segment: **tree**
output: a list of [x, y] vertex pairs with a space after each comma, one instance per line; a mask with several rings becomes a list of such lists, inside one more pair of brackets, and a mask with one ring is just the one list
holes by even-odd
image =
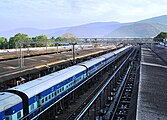
[[68, 43], [77, 42], [77, 39], [74, 37], [71, 37], [70, 39], [69, 37], [67, 41]]
[[36, 42], [38, 47], [43, 47], [47, 45], [48, 41], [48, 37], [45, 35], [41, 35], [37, 36], [33, 38], [32, 37], [33, 42]]
[[8, 48], [8, 43], [6, 38], [2, 37], [0, 37], [0, 49], [4, 49]]
[[29, 35], [25, 34], [17, 33], [15, 36], [10, 38], [9, 41], [9, 47], [12, 48], [21, 47], [19, 46], [23, 44], [24, 46], [22, 47], [26, 47], [26, 45], [22, 43], [26, 42], [30, 42], [32, 40], [27, 36]]
[[55, 37], [53, 36], [50, 38], [53, 40], [55, 40]]
[[63, 39], [59, 36], [55, 39], [56, 40], [54, 41], [59, 43], [63, 41]]
[[9, 48], [15, 48], [16, 46], [16, 42], [14, 41], [14, 37], [10, 37], [9, 40]]
[[155, 41], [163, 42], [165, 38], [166, 40], [167, 38], [167, 33], [166, 32], [162, 32], [160, 33], [155, 37], [152, 39]]
[[62, 35], [63, 42], [69, 43], [73, 42], [77, 42], [78, 41], [76, 36], [70, 33], [66, 33]]

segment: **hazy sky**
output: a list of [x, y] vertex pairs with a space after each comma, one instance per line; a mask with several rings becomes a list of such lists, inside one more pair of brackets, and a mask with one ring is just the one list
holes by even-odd
[[0, 31], [3, 31], [16, 28], [25, 27], [30, 27], [43, 29], [63, 27], [67, 26], [71, 26], [88, 23], [95, 22], [117, 21], [122, 22], [128, 22], [137, 21], [143, 19], [167, 14], [167, 0], [0, 0]]

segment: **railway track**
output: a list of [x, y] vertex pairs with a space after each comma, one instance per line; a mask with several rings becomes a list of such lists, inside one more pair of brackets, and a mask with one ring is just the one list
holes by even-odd
[[130, 112], [130, 113], [134, 115], [129, 115], [129, 110], [130, 111], [131, 111], [132, 107], [136, 107], [137, 103], [135, 103], [133, 104], [135, 105], [131, 105], [132, 101], [134, 101], [136, 102], [137, 98], [137, 95], [132, 99], [132, 97], [134, 94], [138, 94], [136, 92], [136, 90], [134, 93], [134, 88], [135, 90], [137, 86], [138, 88], [138, 84], [136, 84], [137, 78], [136, 80], [139, 70], [139, 54], [136, 53], [131, 63], [131, 65], [128, 70], [129, 70], [127, 75], [123, 74], [123, 75], [119, 81], [118, 81], [116, 86], [119, 87], [115, 89], [120, 89], [120, 91], [117, 91], [119, 95], [115, 103], [116, 103], [113, 108], [113, 111], [111, 115], [110, 114], [110, 119], [113, 120], [125, 120], [129, 117], [128, 116], [133, 116], [135, 119], [135, 116], [136, 112], [132, 113]]
[[[64, 117], [59, 117], [59, 119], [74, 120], [77, 116], [90, 101], [96, 94], [99, 90], [106, 82], [108, 79], [107, 79], [110, 72], [114, 72], [112, 71], [108, 72], [110, 71], [108, 71], [107, 75], [102, 75], [104, 76], [100, 79], [104, 81], [101, 82], [100, 80], [96, 81], [96, 83], [92, 86], [96, 86], [94, 87], [89, 88], [89, 90], [87, 92], [88, 96], [85, 97], [87, 98], [84, 98], [84, 99], [79, 105], [67, 118], [62, 115]], [[117, 63], [116, 62], [116, 66], [120, 66], [120, 65], [124, 60], [126, 57], [123, 57], [125, 58], [121, 58], [123, 59]], [[77, 106], [76, 104], [75, 106]]]
[[[59, 53], [67, 51], [72, 51], [70, 48], [66, 49], [68, 48], [64, 49], [60, 49], [59, 51], [52, 49], [54, 50], [49, 50], [45, 51], [47, 50], [35, 51], [30, 51], [28, 52], [24, 51], [23, 54], [24, 58], [36, 56], [47, 55], [52, 54]], [[19, 52], [18, 51], [7, 53], [6, 54], [2, 53], [4, 54], [0, 53], [0, 61], [4, 61], [9, 60], [18, 59], [19, 56], [20, 58], [20, 53], [19, 55], [20, 50]]]
[[[53, 58], [44, 57], [43, 56], [35, 58], [34, 56], [32, 60], [26, 59], [25, 60], [26, 64], [27, 65], [22, 68], [16, 67], [18, 68], [11, 69], [9, 64], [8, 66], [8, 62], [9, 63], [16, 66], [17, 62], [18, 62], [17, 60], [10, 63], [10, 61], [8, 61], [4, 62], [0, 61], [1, 70], [0, 71], [0, 83], [2, 83], [0, 86], [0, 91], [4, 90], [12, 86], [12, 87], [17, 85], [17, 81], [20, 81], [20, 78], [24, 78], [25, 79], [24, 82], [27, 82], [37, 78], [40, 76], [46, 75], [64, 68], [68, 66], [69, 66], [73, 65], [72, 60], [72, 59], [69, 55], [72, 53], [66, 53], [66, 57], [65, 54], [58, 54], [54, 55], [55, 57], [52, 56], [53, 54], [50, 56]], [[108, 50], [100, 49], [92, 50], [94, 49], [89, 49], [87, 50], [81, 51], [81, 53], [77, 55], [76, 56], [76, 60], [78, 63], [92, 58], [93, 57], [98, 56], [102, 54], [104, 54], [113, 50], [114, 49], [106, 49]], [[39, 58], [48, 60], [46, 61], [48, 62], [41, 62]], [[16, 83], [14, 84], [10, 85], [7, 83]], [[62, 56], [64, 55], [65, 57]]]
[[66, 119], [69, 120], [74, 120], [77, 116], [83, 109], [84, 108], [85, 108], [90, 101], [92, 98], [93, 100], [93, 97], [97, 94], [100, 89], [101, 87], [102, 89], [102, 86], [106, 83], [108, 79], [107, 80], [107, 76], [103, 79], [105, 80], [100, 83], [99, 81], [99, 84], [97, 83], [96, 82], [97, 86], [92, 92], [81, 104], [75, 111], [76, 112], [74, 112]]
[[85, 106], [86, 108], [86, 106], [90, 101], [96, 94], [99, 90], [104, 84], [106, 81], [102, 81], [104, 82], [100, 83], [100, 85], [95, 88], [95, 90], [91, 93], [92, 94], [88, 96], [81, 104], [75, 111], [75, 112], [68, 117], [67, 120], [74, 120], [77, 116], [82, 110]]
[[[106, 87], [106, 83], [107, 84], [112, 80], [109, 80], [111, 75], [114, 74], [112, 77], [118, 73], [119, 69], [123, 67], [125, 65], [129, 64], [129, 59], [134, 52], [134, 50], [132, 51], [131, 49], [128, 54], [122, 55], [118, 61], [118, 57], [116, 61], [114, 61], [114, 64], [107, 65], [102, 68], [102, 69], [98, 71], [88, 79], [85, 82], [87, 81], [89, 83], [84, 83], [83, 87], [85, 86], [86, 88], [86, 89], [83, 89], [81, 85], [81, 89], [79, 88], [77, 89], [82, 90], [84, 90], [84, 93], [88, 95], [84, 97], [85, 98], [79, 100], [77, 99], [74, 100], [74, 94], [78, 95], [82, 93], [83, 92], [76, 91], [72, 91], [74, 92], [64, 98], [60, 101], [54, 106], [53, 105], [49, 108], [42, 112], [38, 115], [33, 118], [34, 120], [37, 118], [42, 120], [43, 119], [47, 119], [45, 118], [52, 120], [52, 119], [55, 120], [55, 119], [62, 120], [69, 119], [67, 120], [75, 119], [81, 114], [86, 107], [87, 109], [90, 103], [91, 105], [92, 99], [96, 98], [104, 87]], [[93, 90], [92, 87], [87, 89], [88, 88], [84, 84], [88, 85], [93, 86]], [[69, 105], [68, 109], [66, 109], [64, 103], [65, 104]], [[68, 103], [69, 102], [71, 102], [71, 100], [72, 100], [74, 104], [73, 105]], [[116, 73], [114, 73], [113, 68], [115, 68]], [[89, 92], [90, 94], [87, 94], [87, 92]], [[82, 97], [82, 95], [78, 96], [81, 97]], [[105, 75], [102, 73], [106, 73]], [[97, 76], [99, 77], [101, 78], [97, 78]], [[126, 71], [125, 68], [124, 71]], [[101, 76], [101, 77], [99, 76], [100, 74]], [[98, 79], [97, 81], [95, 80]], [[87, 91], [86, 93], [85, 90]], [[96, 83], [98, 84], [95, 84]], [[68, 101], [67, 100], [68, 98]]]
[[[78, 117], [84, 109], [85, 108], [88, 106], [89, 106], [90, 102], [92, 102], [92, 100], [96, 95], [97, 97], [97, 94], [101, 89], [105, 85], [109, 78], [107, 76], [104, 80], [103, 78], [103, 81], [97, 85], [97, 86], [91, 93], [80, 105], [76, 110], [75, 108], [75, 111], [66, 119], [69, 120], [80, 119]], [[119, 63], [118, 65], [117, 63], [117, 68], [118, 70], [119, 66], [121, 66], [121, 65], [125, 60], [127, 56], [123, 58]], [[109, 73], [110, 75], [111, 77], [111, 73]], [[113, 71], [112, 72], [113, 74]]]

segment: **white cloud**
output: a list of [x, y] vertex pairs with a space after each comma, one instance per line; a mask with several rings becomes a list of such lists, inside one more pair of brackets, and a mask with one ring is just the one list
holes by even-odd
[[[14, 0], [16, 1], [10, 0], [1, 0], [0, 3], [0, 19], [3, 20], [0, 24], [5, 29], [4, 23], [6, 18], [11, 27], [28, 27], [47, 28], [65, 26], [69, 26], [73, 25], [93, 22], [97, 21], [101, 22], [102, 21], [118, 21], [123, 22], [136, 21], [147, 18], [166, 14], [167, 12], [167, 1], [165, 0], [123, 0], [68, 0]], [[12, 20], [16, 20], [14, 25]]]

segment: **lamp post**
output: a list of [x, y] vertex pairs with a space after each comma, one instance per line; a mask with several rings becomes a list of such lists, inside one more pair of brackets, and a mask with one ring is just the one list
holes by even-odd
[[23, 55], [22, 47], [23, 47], [21, 43], [20, 44], [20, 67], [21, 69], [24, 65], [24, 53]]
[[75, 58], [75, 45], [78, 43], [75, 42], [73, 42], [68, 44], [72, 45], [72, 53], [73, 61], [72, 59], [74, 65], [76, 63]]
[[59, 43], [56, 43], [57, 51], [56, 53], [58, 54], [58, 49]]
[[[23, 47], [21, 42], [19, 41], [17, 42], [16, 43], [16, 49], [18, 57], [18, 67], [22, 68], [24, 65], [24, 55], [22, 50], [22, 46]], [[17, 49], [18, 49], [18, 50], [17, 51]]]

